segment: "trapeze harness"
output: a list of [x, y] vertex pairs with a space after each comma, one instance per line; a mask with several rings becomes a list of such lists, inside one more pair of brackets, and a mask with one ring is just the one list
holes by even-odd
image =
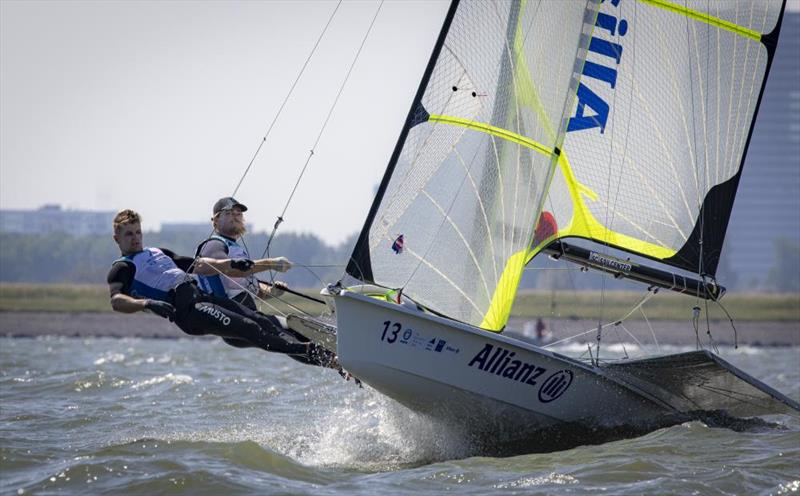
[[[274, 319], [276, 328], [280, 329], [281, 334], [290, 336], [290, 339], [304, 343], [309, 342], [308, 338], [293, 330], [284, 328], [274, 316], [266, 315], [258, 311], [256, 302], [252, 295], [259, 293], [259, 286], [258, 281], [254, 275], [238, 278], [217, 274], [210, 276], [197, 276], [198, 284], [202, 291], [219, 299], [228, 299], [250, 310], [257, 315], [270, 319]], [[247, 251], [232, 239], [215, 233], [199, 245], [196, 250], [195, 257], [200, 257], [203, 248], [207, 242], [214, 240], [222, 242], [229, 258], [249, 258]], [[323, 348], [318, 348], [315, 356], [308, 358], [304, 356], [290, 355], [293, 359], [305, 363], [315, 365], [324, 365], [332, 359]], [[239, 340], [225, 339], [226, 343], [235, 347], [248, 347], [249, 345]]]
[[[223, 277], [218, 274], [208, 276], [198, 276], [198, 283], [201, 289], [205, 292], [216, 296], [234, 299], [241, 302], [243, 296], [247, 296], [248, 293], [258, 294], [259, 290], [258, 282], [254, 275], [243, 277]], [[246, 250], [234, 240], [218, 234], [214, 234], [209, 238], [201, 243], [196, 250], [195, 257], [200, 256], [200, 251], [207, 242], [213, 240], [218, 240], [224, 244], [228, 257], [232, 259], [243, 258], [250, 258]], [[253, 303], [252, 308], [256, 305]]]
[[189, 335], [201, 335], [210, 334], [233, 340], [242, 340], [265, 350], [306, 357], [310, 348], [302, 343], [297, 342], [281, 331], [280, 325], [275, 318], [255, 312], [236, 302], [226, 298], [203, 293], [198, 287], [193, 276], [180, 269], [171, 258], [158, 248], [145, 247], [142, 251], [132, 255], [122, 257], [113, 263], [131, 263], [135, 270], [129, 292], [132, 297], [139, 299], [153, 299], [167, 302], [175, 306], [176, 312], [175, 324]]

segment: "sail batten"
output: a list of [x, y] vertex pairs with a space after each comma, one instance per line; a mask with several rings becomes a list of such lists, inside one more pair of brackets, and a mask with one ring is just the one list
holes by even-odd
[[658, 7], [709, 25], [732, 32], [738, 35], [753, 39], [760, 42], [761, 37], [761, 33], [757, 31], [736, 24], [717, 17], [711, 16], [710, 14], [691, 9], [683, 5], [678, 4], [665, 0], [638, 0], [643, 3]]
[[470, 121], [456, 117], [440, 115], [431, 115], [428, 121], [435, 122], [439, 122], [464, 127], [470, 129], [478, 130], [527, 147], [549, 157], [553, 153], [553, 149], [519, 134], [513, 132], [509, 130], [500, 128], [483, 122]]

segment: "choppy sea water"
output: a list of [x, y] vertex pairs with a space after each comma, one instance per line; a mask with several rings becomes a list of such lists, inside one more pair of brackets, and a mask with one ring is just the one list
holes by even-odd
[[[734, 428], [717, 427], [694, 421], [659, 429], [646, 435], [552, 452], [493, 458], [481, 453], [443, 426], [410, 411], [368, 388], [360, 389], [331, 371], [304, 366], [278, 355], [229, 347], [214, 340], [94, 339], [62, 338], [16, 339], [0, 338], [0, 494], [351, 494], [598, 494], [800, 494], [800, 419], [780, 415]], [[795, 399], [800, 398], [800, 348], [744, 348], [719, 350], [725, 359]], [[664, 352], [690, 351], [693, 347], [671, 347]]]

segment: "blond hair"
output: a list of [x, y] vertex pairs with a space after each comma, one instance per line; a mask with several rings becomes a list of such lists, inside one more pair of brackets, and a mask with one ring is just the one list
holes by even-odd
[[124, 209], [117, 213], [113, 220], [113, 225], [114, 233], [116, 234], [121, 226], [130, 224], [141, 223], [141, 219], [140, 215], [136, 212], [130, 209]]

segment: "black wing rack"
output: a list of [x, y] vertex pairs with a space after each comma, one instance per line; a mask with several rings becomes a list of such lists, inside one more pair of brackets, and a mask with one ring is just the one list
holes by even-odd
[[656, 286], [714, 301], [718, 300], [725, 294], [725, 288], [712, 280], [706, 280], [685, 276], [626, 260], [560, 241], [555, 241], [542, 250], [553, 259], [563, 259], [590, 268], [603, 271], [613, 275], [617, 278], [626, 278], [653, 286]]

